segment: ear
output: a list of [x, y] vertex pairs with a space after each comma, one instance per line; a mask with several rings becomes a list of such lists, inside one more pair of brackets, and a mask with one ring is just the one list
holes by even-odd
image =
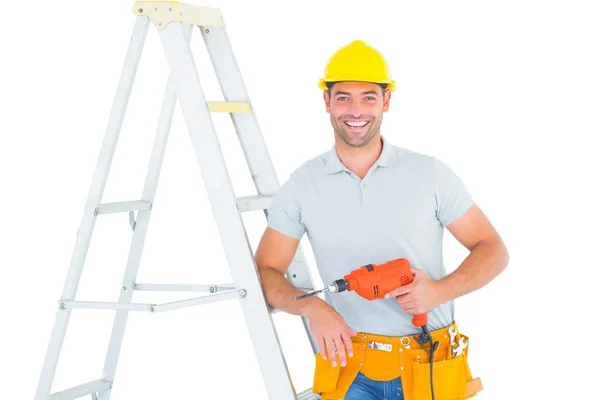
[[389, 109], [390, 102], [391, 98], [391, 91], [386, 89], [384, 97], [383, 112], [387, 112]]
[[326, 109], [326, 110], [329, 114], [331, 110], [330, 105], [330, 100], [328, 91], [324, 90], [323, 93], [323, 98], [325, 103]]

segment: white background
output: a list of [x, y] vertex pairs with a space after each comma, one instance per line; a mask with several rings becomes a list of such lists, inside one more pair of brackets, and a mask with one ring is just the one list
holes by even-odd
[[[483, 378], [481, 399], [588, 398], [597, 396], [597, 325], [598, 232], [600, 101], [600, 7], [593, 1], [402, 2], [392, 11], [389, 1], [335, 1], [289, 2], [193, 0], [194, 4], [220, 7], [277, 173], [282, 183], [299, 164], [330, 148], [334, 138], [317, 83], [328, 57], [342, 45], [359, 38], [379, 49], [387, 58], [398, 86], [381, 129], [392, 143], [443, 159], [463, 178], [474, 197], [506, 241], [511, 257], [508, 269], [488, 286], [457, 301], [457, 318], [463, 332], [471, 337], [470, 363], [474, 374]], [[3, 10], [1, 29], [0, 244], [0, 305], [0, 380], [3, 399], [29, 399], [33, 397], [84, 205], [134, 22], [131, 1], [18, 2]], [[163, 313], [131, 313], [112, 399], [235, 399], [247, 396], [267, 398], [237, 300]], [[181, 113], [177, 108], [137, 282], [168, 283], [226, 283], [230, 278]], [[167, 75], [166, 64], [156, 30], [151, 25], [103, 201], [136, 200], [140, 195]], [[116, 301], [119, 291], [131, 234], [127, 214], [111, 214], [98, 219], [77, 299]], [[55, 391], [100, 377], [111, 324], [111, 311], [74, 311], [57, 374]], [[298, 318], [280, 314], [275, 316], [291, 373], [299, 391], [311, 386], [313, 358]], [[253, 194], [253, 188], [226, 114], [214, 116], [238, 196]], [[208, 99], [220, 100], [220, 94], [197, 31], [191, 41]], [[448, 234], [445, 243], [446, 268], [453, 271], [468, 253]], [[133, 301], [158, 303], [192, 294], [136, 293]], [[253, 247], [266, 224], [258, 213], [246, 217]], [[302, 242], [314, 269], [310, 245]]]

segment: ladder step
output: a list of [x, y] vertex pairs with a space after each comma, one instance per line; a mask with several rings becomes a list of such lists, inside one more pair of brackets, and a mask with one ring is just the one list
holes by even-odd
[[78, 386], [55, 393], [50, 396], [50, 400], [71, 400], [80, 398], [85, 396], [90, 395], [101, 392], [107, 390], [111, 388], [112, 383], [103, 379], [99, 379]]
[[298, 394], [297, 399], [298, 400], [320, 400], [321, 396], [312, 392], [312, 388], [310, 388]]
[[138, 200], [133, 201], [113, 202], [109, 203], [105, 203], [96, 208], [95, 213], [96, 215], [101, 214], [115, 213], [135, 211], [148, 210], [152, 209], [152, 203], [148, 201]]
[[272, 195], [253, 195], [249, 196], [245, 196], [236, 198], [238, 208], [240, 212], [246, 212], [251, 211], [262, 210], [267, 209], [270, 205], [274, 196]]
[[251, 113], [252, 111], [249, 103], [241, 102], [216, 101], [215, 101], [209, 101], [207, 102], [210, 112], [237, 113]]
[[61, 301], [60, 304], [61, 309], [71, 308], [98, 309], [118, 310], [141, 311], [158, 312], [165, 311], [204, 304], [236, 298], [242, 297], [246, 294], [245, 290], [234, 289], [232, 290], [215, 293], [209, 295], [193, 298], [171, 302], [159, 304], [131, 303], [106, 302], [88, 301]]

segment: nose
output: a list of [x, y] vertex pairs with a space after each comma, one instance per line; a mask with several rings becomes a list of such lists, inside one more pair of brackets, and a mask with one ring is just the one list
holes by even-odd
[[361, 115], [361, 109], [360, 102], [358, 101], [353, 101], [350, 105], [348, 112], [352, 117], [357, 118]]

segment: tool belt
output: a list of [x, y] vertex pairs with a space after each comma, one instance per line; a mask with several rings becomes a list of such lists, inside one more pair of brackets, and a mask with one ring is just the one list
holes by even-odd
[[[352, 338], [353, 357], [346, 356], [346, 366], [342, 368], [338, 357], [336, 367], [332, 366], [330, 360], [323, 359], [319, 352], [315, 354], [316, 364], [312, 391], [321, 395], [322, 400], [342, 400], [359, 371], [372, 380], [386, 381], [400, 377], [405, 400], [431, 400], [429, 353], [416, 341], [419, 334], [401, 337], [359, 333]], [[469, 338], [459, 332], [455, 323], [443, 329], [431, 331], [432, 343], [439, 342], [433, 361], [433, 385], [436, 400], [459, 400], [471, 398], [482, 389], [480, 377], [473, 380], [468, 361]], [[451, 349], [451, 333], [455, 333], [454, 345]], [[429, 350], [429, 343], [423, 345]], [[460, 345], [462, 352], [457, 353]]]

